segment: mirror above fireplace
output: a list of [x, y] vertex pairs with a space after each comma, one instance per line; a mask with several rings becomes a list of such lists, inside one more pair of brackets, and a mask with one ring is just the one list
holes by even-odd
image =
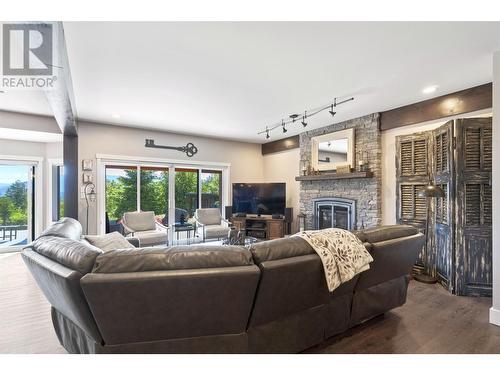
[[348, 165], [352, 167], [354, 166], [354, 149], [355, 145], [354, 140], [354, 129], [351, 128], [315, 137], [312, 138], [312, 166], [315, 170], [326, 171], [336, 170], [340, 166], [344, 166]]

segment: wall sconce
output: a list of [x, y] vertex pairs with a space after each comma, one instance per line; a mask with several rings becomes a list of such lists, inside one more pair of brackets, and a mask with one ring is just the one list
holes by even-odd
[[95, 184], [91, 182], [87, 182], [89, 183], [86, 183], [84, 188], [84, 192], [86, 203], [86, 234], [88, 234], [89, 222], [89, 201], [91, 202], [95, 202], [96, 200], [96, 193], [95, 188], [96, 190]]

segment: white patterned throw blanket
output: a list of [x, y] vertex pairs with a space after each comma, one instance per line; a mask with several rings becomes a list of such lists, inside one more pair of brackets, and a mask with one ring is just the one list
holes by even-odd
[[294, 235], [302, 238], [307, 241], [320, 257], [322, 261], [325, 275], [329, 291], [331, 292], [343, 283], [348, 281], [358, 274], [370, 268], [369, 264], [374, 260], [363, 244], [354, 234], [346, 230], [335, 228], [321, 230], [300, 232]]

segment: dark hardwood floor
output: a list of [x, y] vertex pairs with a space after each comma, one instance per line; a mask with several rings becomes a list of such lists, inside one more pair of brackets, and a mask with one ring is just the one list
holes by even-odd
[[[340, 337], [331, 339], [305, 352], [308, 353], [500, 353], [500, 327], [488, 324], [488, 316], [491, 300], [487, 298], [458, 297], [451, 295], [438, 285], [427, 285], [411, 281], [407, 303], [403, 306], [351, 330]], [[24, 264], [19, 254], [6, 256], [0, 254], [0, 353], [65, 353], [64, 349], [59, 345], [51, 324], [49, 305], [35, 283]]]

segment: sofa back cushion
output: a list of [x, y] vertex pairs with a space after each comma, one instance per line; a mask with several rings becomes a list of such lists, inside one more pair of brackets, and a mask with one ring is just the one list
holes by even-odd
[[81, 239], [82, 233], [82, 227], [80, 223], [76, 220], [72, 218], [64, 217], [58, 221], [54, 223], [42, 233], [39, 237], [49, 236], [66, 238], [77, 241]]
[[205, 225], [220, 225], [221, 223], [221, 216], [220, 212], [218, 208], [206, 208], [204, 209], [197, 209], [196, 212], [196, 217], [199, 222]]
[[123, 220], [125, 225], [134, 231], [143, 231], [152, 230], [156, 229], [155, 220], [155, 216], [153, 211], [146, 211], [142, 212], [128, 212], [124, 213]]
[[418, 229], [412, 226], [408, 225], [387, 225], [385, 226], [381, 226], [364, 230], [356, 231], [355, 233], [361, 241], [371, 243], [381, 242], [393, 239], [405, 237], [412, 236], [418, 233]]
[[85, 241], [59, 237], [55, 236], [44, 235], [35, 240], [28, 248], [32, 249], [36, 252], [64, 266], [77, 271], [83, 274], [90, 272], [98, 255], [103, 251]]
[[246, 266], [253, 265], [251, 253], [246, 248], [238, 246], [220, 246], [198, 245], [185, 246], [161, 247], [152, 248], [112, 250], [99, 255], [95, 262], [94, 273], [115, 273], [138, 272], [170, 270], [195, 269], [230, 267]]
[[306, 255], [316, 254], [314, 250], [307, 241], [299, 237], [290, 237], [286, 238], [283, 238], [251, 244], [250, 250], [256, 264], [259, 264], [266, 261], [276, 260]]

